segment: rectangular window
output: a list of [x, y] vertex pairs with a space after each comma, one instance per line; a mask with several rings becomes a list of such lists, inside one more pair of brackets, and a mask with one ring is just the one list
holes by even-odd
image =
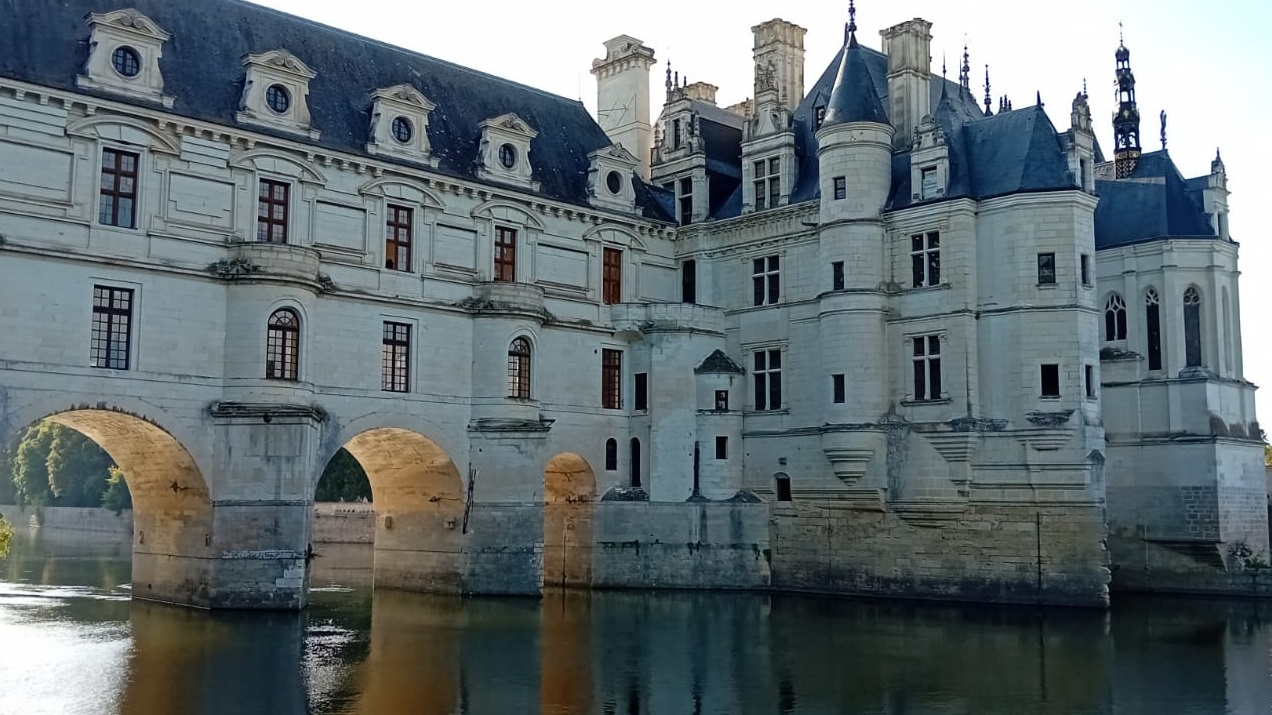
[[779, 271], [780, 265], [780, 256], [770, 256], [769, 257], [753, 259], [753, 305], [772, 305], [778, 303], [780, 295]]
[[91, 347], [90, 363], [92, 367], [125, 370], [130, 369], [130, 345], [134, 290], [96, 285], [93, 296]]
[[756, 411], [777, 410], [782, 408], [782, 382], [781, 378], [782, 362], [782, 354], [779, 349], [757, 351], [754, 355], [754, 365], [755, 407]]
[[139, 158], [138, 154], [111, 149], [103, 149], [100, 183], [99, 224], [130, 228], [135, 228], [135, 215]]
[[1056, 284], [1056, 276], [1055, 253], [1040, 253], [1037, 255], [1038, 269], [1038, 285]]
[[921, 190], [923, 199], [929, 199], [937, 196], [938, 184], [938, 176], [936, 168], [930, 167], [921, 170]]
[[1094, 381], [1094, 365], [1086, 365], [1084, 368], [1084, 372], [1085, 394], [1088, 399], [1096, 399], [1096, 387]]
[[672, 140], [673, 149], [679, 149], [682, 144], [682, 124], [680, 119], [674, 119], [672, 122]]
[[846, 177], [841, 176], [833, 178], [833, 196], [835, 200], [842, 200], [846, 199]]
[[496, 237], [494, 249], [494, 282], [516, 282], [516, 273], [517, 231], [511, 228], [503, 227], [496, 227]]
[[718, 460], [728, 460], [728, 436], [715, 436], [715, 458]]
[[841, 404], [846, 402], [846, 393], [845, 376], [842, 374], [832, 374], [832, 398], [834, 403]]
[[823, 124], [826, 112], [826, 106], [815, 107], [815, 130], [820, 128]]
[[390, 205], [387, 207], [386, 234], [385, 267], [391, 270], [410, 272], [412, 268], [411, 255], [413, 219], [413, 209]]
[[1047, 398], [1056, 398], [1060, 397], [1060, 373], [1058, 364], [1043, 364], [1040, 369], [1040, 378], [1041, 396]]
[[289, 193], [290, 185], [284, 182], [262, 179], [259, 184], [258, 201], [258, 219], [257, 242], [287, 244]]
[[714, 406], [715, 411], [724, 412], [729, 410], [729, 390], [716, 390], [714, 394]]
[[607, 409], [621, 409], [621, 390], [622, 350], [602, 349], [602, 406]]
[[912, 280], [913, 288], [940, 285], [940, 236], [938, 231], [911, 235]]
[[693, 222], [693, 183], [691, 178], [684, 178], [679, 181], [679, 192], [678, 196], [679, 208], [679, 219], [681, 225], [687, 225]]
[[682, 265], [681, 275], [682, 285], [682, 303], [696, 303], [696, 260], [686, 260]]
[[1090, 263], [1090, 256], [1086, 254], [1082, 254], [1080, 257], [1080, 268], [1081, 282], [1083, 286], [1091, 286]]
[[383, 325], [382, 352], [382, 390], [390, 392], [399, 392], [404, 393], [409, 391], [411, 326], [407, 324], [385, 321]]
[[845, 286], [844, 261], [836, 261], [832, 263], [832, 289], [837, 291], [844, 290]]
[[603, 249], [603, 301], [607, 304], [616, 304], [622, 302], [622, 250], [607, 247]]
[[765, 160], [760, 160], [753, 162], [753, 183], [755, 195], [755, 210], [760, 211], [769, 208], [777, 208], [780, 204], [780, 158], [775, 157]]
[[914, 388], [914, 400], [919, 401], [938, 400], [942, 398], [941, 348], [941, 337], [937, 335], [926, 335], [912, 338], [912, 353]]
[[648, 377], [647, 373], [636, 373], [634, 376], [634, 409], [637, 411], [644, 411], [648, 409]]

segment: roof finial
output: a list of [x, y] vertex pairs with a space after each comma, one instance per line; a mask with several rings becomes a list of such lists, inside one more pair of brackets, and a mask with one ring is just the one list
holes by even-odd
[[1089, 98], [1087, 84], [1087, 80], [1084, 76], [1083, 83], [1083, 87], [1082, 94], [1084, 99]]
[[947, 80], [947, 65], [946, 54], [943, 49], [942, 58], [942, 77]]
[[966, 36], [965, 38], [962, 67], [960, 73], [960, 86], [970, 95], [970, 68], [968, 46]]
[[845, 45], [851, 47], [857, 47], [858, 43], [855, 35], [857, 28], [855, 20], [856, 11], [855, 6], [855, 0], [849, 0], [849, 21], [845, 28]]
[[1036, 106], [1040, 107], [1044, 106], [1041, 96], [1040, 90], [1037, 90], [1036, 99]]
[[1162, 149], [1164, 152], [1167, 148], [1167, 113], [1165, 110], [1161, 110], [1160, 114], [1161, 134], [1160, 136]]
[[989, 65], [985, 64], [985, 83], [984, 88], [985, 92], [984, 96], [985, 114], [987, 116], [991, 115], [991, 89], [989, 71]]
[[1119, 46], [1124, 46], [1124, 38], [1123, 25], [1122, 21], [1119, 21]]
[[669, 57], [666, 62], [666, 73], [665, 88], [669, 95], [673, 87], [672, 78], [672, 71]]

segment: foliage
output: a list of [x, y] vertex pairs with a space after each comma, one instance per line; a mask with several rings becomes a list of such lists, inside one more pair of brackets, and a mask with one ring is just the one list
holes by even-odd
[[109, 474], [104, 491], [101, 497], [101, 505], [119, 515], [123, 510], [132, 510], [132, 499], [122, 471], [116, 466], [112, 465], [109, 469]]
[[19, 503], [38, 508], [51, 504], [54, 500], [48, 472], [48, 458], [53, 442], [53, 432], [58, 426], [48, 422], [42, 422], [26, 429], [20, 439], [13, 461], [13, 481], [18, 497]]
[[10, 541], [13, 535], [13, 528], [5, 521], [3, 517], [0, 517], [0, 558], [3, 558], [8, 553]]
[[[11, 459], [11, 480], [17, 503], [38, 508], [46, 506], [95, 507], [105, 504], [113, 465], [111, 458], [93, 441], [76, 431], [49, 421], [43, 421], [30, 427], [23, 432]], [[111, 503], [121, 509], [130, 507], [131, 498], [117, 493], [110, 496]], [[121, 477], [114, 489], [127, 491]]]
[[1265, 452], [1265, 467], [1272, 468], [1272, 445], [1265, 444], [1264, 450]]
[[12, 455], [9, 449], [0, 446], [0, 504], [16, 504], [16, 492], [13, 481], [12, 464]]
[[372, 493], [368, 478], [360, 463], [346, 449], [341, 449], [331, 459], [320, 478], [315, 496], [315, 502], [352, 502], [362, 500], [371, 501]]

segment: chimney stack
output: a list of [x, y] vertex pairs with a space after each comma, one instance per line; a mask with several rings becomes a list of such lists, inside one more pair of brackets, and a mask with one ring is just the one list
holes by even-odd
[[888, 69], [889, 117], [895, 129], [894, 148], [907, 148], [913, 144], [915, 127], [931, 112], [930, 84], [931, 80], [930, 32], [932, 24], [920, 18], [916, 18], [881, 31], [883, 42], [883, 51], [888, 57]]
[[655, 62], [653, 49], [645, 46], [641, 40], [621, 34], [605, 43], [606, 58], [593, 60], [591, 72], [597, 79], [597, 121], [613, 143], [620, 144], [639, 159], [637, 171], [647, 181], [650, 177], [650, 163], [653, 140], [650, 106], [650, 68]]
[[[805, 28], [776, 18], [752, 27], [754, 38], [753, 58], [756, 78], [772, 77], [782, 105], [792, 112], [804, 98], [804, 44]], [[763, 88], [756, 86], [753, 96], [757, 97]]]

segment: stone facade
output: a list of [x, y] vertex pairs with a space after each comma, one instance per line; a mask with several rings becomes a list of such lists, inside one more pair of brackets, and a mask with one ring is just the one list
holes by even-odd
[[[165, 43], [202, 36], [199, 19], [155, 0], [138, 0], [129, 21], [149, 27], [144, 86], [116, 77], [85, 90], [55, 66], [0, 71], [0, 435], [50, 417], [100, 442], [125, 471], [136, 505], [134, 595], [204, 607], [298, 607], [304, 603], [315, 483], [332, 454], [346, 447], [367, 469], [375, 496], [376, 585], [443, 592], [538, 593], [543, 586], [750, 588], [1080, 605], [1108, 603], [1109, 545], [1199, 538], [1222, 558], [1201, 561], [1215, 583], [1237, 568], [1227, 551], [1238, 542], [1266, 554], [1266, 513], [1245, 462], [1255, 448], [1251, 387], [1241, 379], [1235, 244], [1187, 237], [1098, 251], [1094, 137], [1080, 101], [1069, 134], [1056, 133], [1040, 107], [988, 117], [926, 66], [930, 24], [914, 20], [884, 32], [893, 58], [848, 41], [818, 82], [804, 90], [803, 29], [778, 20], [755, 27], [756, 96], [736, 112], [715, 106], [714, 86], [667, 83], [668, 102], [656, 123], [631, 95], [646, 89], [654, 52], [632, 37], [615, 38], [593, 66], [603, 104], [599, 125], [570, 101], [234, 2], [210, 6], [230, 24], [276, 23], [341, 51], [271, 47], [226, 34], [207, 74], [245, 83], [221, 107], [190, 78], [191, 49]], [[1163, 292], [1192, 281], [1231, 297], [1207, 303], [1205, 356], [1224, 368], [1177, 371], [1182, 341], [1161, 374], [1128, 373], [1131, 351], [1101, 353], [1101, 308], [1111, 287], [1157, 271], [1177, 271]], [[972, 189], [955, 129], [984, 138], [1034, 137], [1013, 186]], [[1168, 586], [1177, 569], [1125, 561]], [[98, 0], [77, 0], [52, 14], [106, 10]], [[1141, 402], [1150, 394], [1172, 409], [1162, 414]], [[896, 129], [886, 112], [916, 120]], [[413, 66], [413, 80], [383, 68]], [[1227, 212], [1212, 186], [1214, 216]], [[94, 54], [92, 72], [113, 71]]]

